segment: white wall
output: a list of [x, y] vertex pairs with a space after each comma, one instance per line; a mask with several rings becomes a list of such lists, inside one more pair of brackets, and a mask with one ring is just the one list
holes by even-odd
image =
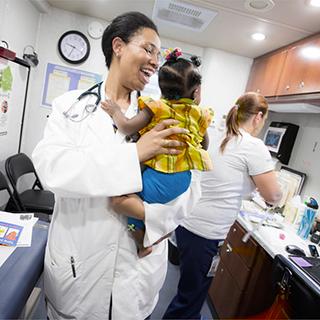
[[[279, 113], [270, 112], [266, 126], [267, 127], [271, 121], [276, 121], [287, 122], [299, 125], [300, 127], [298, 133], [288, 166], [293, 169], [303, 172], [307, 174], [307, 179], [304, 187], [302, 191], [302, 196], [314, 196], [320, 203], [320, 165], [319, 167], [320, 159], [320, 114], [301, 114]], [[315, 146], [316, 141], [317, 145]]]
[[0, 5], [0, 32], [1, 40], [5, 40], [9, 43], [10, 49], [16, 53], [18, 57], [22, 58], [23, 50], [26, 45], [31, 45], [35, 46], [37, 33], [38, 29], [38, 23], [40, 14], [36, 9], [29, 1], [13, 0], [1, 0]]
[[204, 49], [203, 62], [203, 67], [202, 104], [206, 105], [210, 105], [214, 108], [216, 116], [216, 123], [218, 125], [223, 115], [228, 113], [228, 112], [235, 102], [238, 97], [244, 93], [251, 66], [253, 60], [250, 58], [240, 56], [211, 48]]
[[[30, 45], [35, 46], [38, 28], [40, 14], [29, 1], [13, 0], [0, 0], [0, 40], [4, 40], [8, 42], [10, 49], [16, 53], [17, 57], [22, 58], [23, 54], [23, 50], [25, 46]], [[20, 126], [25, 90], [26, 76], [27, 72], [26, 68], [11, 63], [11, 67], [13, 72], [13, 87], [9, 103], [8, 120], [8, 135], [0, 137], [0, 168], [4, 173], [4, 161], [8, 155], [8, 151], [17, 152], [18, 143], [20, 131]], [[6, 202], [8, 197], [3, 191], [0, 195], [0, 207]], [[30, 85], [32, 85], [33, 78], [31, 74]]]
[[87, 26], [93, 20], [102, 22], [103, 26], [107, 26], [107, 22], [102, 20], [94, 19], [90, 17], [72, 13], [51, 7], [47, 13], [41, 14], [41, 19], [39, 25], [39, 31], [37, 43], [39, 59], [40, 61], [38, 67], [32, 70], [35, 76], [34, 82], [30, 89], [29, 95], [28, 112], [25, 134], [23, 142], [23, 149], [27, 154], [31, 153], [37, 143], [42, 137], [47, 118], [51, 111], [51, 109], [40, 107], [44, 79], [47, 63], [52, 63], [101, 74], [105, 74], [106, 70], [104, 59], [101, 48], [101, 39], [96, 40], [88, 37], [91, 45], [91, 53], [88, 59], [83, 63], [79, 65], [72, 65], [65, 62], [60, 56], [57, 49], [57, 44], [60, 37], [64, 32], [71, 30], [77, 30], [82, 32], [87, 35]]

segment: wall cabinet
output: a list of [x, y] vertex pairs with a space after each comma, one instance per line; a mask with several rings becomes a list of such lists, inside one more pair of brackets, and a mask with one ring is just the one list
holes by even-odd
[[320, 34], [315, 36], [302, 40], [277, 51], [255, 59], [251, 70], [247, 86], [246, 91], [253, 91], [258, 92], [267, 97], [281, 96], [303, 94], [320, 93]]
[[281, 75], [277, 92], [277, 95], [303, 94], [320, 92], [320, 36], [319, 38], [301, 45], [296, 46], [288, 50], [287, 57]]
[[251, 69], [250, 75], [246, 91], [252, 91], [260, 93], [267, 97], [275, 96], [277, 91], [281, 73], [286, 59], [287, 54], [287, 50], [285, 50], [280, 52], [267, 56], [255, 59]]
[[274, 292], [272, 288], [271, 274], [273, 260], [256, 241], [250, 238], [245, 244], [242, 239], [246, 232], [237, 221], [231, 228], [225, 241], [220, 253], [221, 259], [209, 290], [209, 297], [220, 319], [221, 318], [242, 318], [251, 315], [255, 315], [266, 309], [272, 304], [274, 297]]

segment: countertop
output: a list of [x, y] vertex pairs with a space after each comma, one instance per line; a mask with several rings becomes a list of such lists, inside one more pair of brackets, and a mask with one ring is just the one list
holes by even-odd
[[[284, 249], [288, 245], [295, 245], [303, 249], [307, 256], [311, 257], [308, 247], [309, 244], [314, 244], [308, 240], [304, 240], [297, 235], [296, 230], [293, 226], [285, 223], [283, 223], [283, 229], [279, 229], [274, 227], [260, 225], [258, 229], [253, 231], [252, 235], [255, 240], [262, 246], [269, 255], [273, 258], [278, 254], [288, 257], [289, 253]], [[252, 230], [256, 224], [251, 223], [246, 220], [239, 214], [237, 220], [247, 231]]]
[[[305, 279], [314, 290], [316, 292], [320, 295], [320, 285], [316, 282], [298, 267], [288, 258], [289, 254], [284, 248], [288, 245], [296, 245], [302, 249], [303, 249], [307, 257], [311, 257], [308, 247], [309, 244], [315, 244], [308, 240], [304, 240], [297, 235], [297, 231], [293, 226], [289, 224], [283, 223], [283, 229], [279, 229], [274, 227], [260, 225], [258, 229], [252, 231], [251, 235], [266, 252], [273, 258], [277, 255], [281, 255], [286, 258], [286, 263], [289, 265], [299, 273], [301, 277]], [[255, 224], [249, 222], [245, 219], [239, 214], [237, 220], [240, 224], [245, 230], [249, 231], [253, 229]], [[319, 252], [320, 248], [317, 244], [316, 246]]]

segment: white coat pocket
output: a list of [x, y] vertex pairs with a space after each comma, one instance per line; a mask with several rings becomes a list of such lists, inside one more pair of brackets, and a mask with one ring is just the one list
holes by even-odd
[[49, 309], [52, 309], [60, 315], [67, 315], [76, 317], [77, 309], [79, 309], [79, 297], [81, 278], [81, 265], [77, 259], [78, 257], [74, 255], [62, 255], [47, 248], [46, 253], [44, 269], [44, 288], [47, 301], [49, 305]]

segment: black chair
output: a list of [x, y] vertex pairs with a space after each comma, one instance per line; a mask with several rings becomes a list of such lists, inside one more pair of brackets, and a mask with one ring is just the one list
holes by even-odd
[[22, 209], [17, 201], [14, 197], [12, 193], [6, 178], [4, 174], [0, 171], [0, 191], [6, 190], [9, 196], [9, 199], [6, 205], [5, 210], [6, 211], [17, 212], [21, 212], [22, 210]]
[[[24, 212], [43, 213], [48, 215], [52, 214], [54, 205], [54, 195], [51, 191], [44, 190], [31, 160], [28, 156], [23, 153], [19, 153], [8, 158], [5, 163], [6, 172], [9, 179], [13, 188], [13, 195], [17, 200], [20, 206]], [[34, 174], [35, 180], [32, 188], [19, 192], [17, 185], [19, 178], [30, 173]]]

